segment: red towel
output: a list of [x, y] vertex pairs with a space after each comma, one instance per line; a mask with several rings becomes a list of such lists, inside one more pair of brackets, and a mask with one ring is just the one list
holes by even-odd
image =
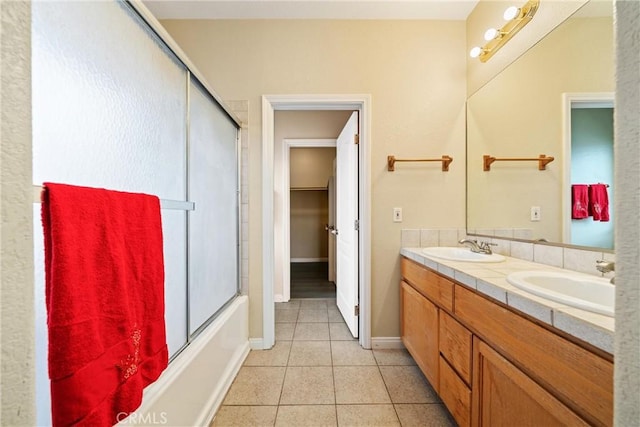
[[588, 186], [583, 184], [573, 184], [572, 187], [572, 219], [583, 219], [588, 217]]
[[608, 206], [609, 206], [607, 190], [607, 186], [604, 184], [593, 184], [589, 186], [589, 211], [592, 216], [594, 221], [600, 221], [605, 222], [609, 221], [609, 211]]
[[54, 426], [110, 426], [122, 420], [140, 405], [143, 388], [154, 381], [166, 367], [168, 358], [164, 316], [164, 272], [162, 234], [159, 199], [153, 196], [58, 184], [44, 183], [42, 214], [45, 243], [46, 298], [49, 346], [48, 362], [51, 391], [52, 420]]

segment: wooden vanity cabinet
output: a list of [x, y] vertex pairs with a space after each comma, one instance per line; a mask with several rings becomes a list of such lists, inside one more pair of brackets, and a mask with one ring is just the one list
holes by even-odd
[[460, 426], [522, 426], [585, 425], [608, 426], [613, 424], [613, 361], [602, 352], [595, 351], [510, 308], [453, 281], [406, 258], [402, 258], [401, 309], [401, 329], [402, 341]]
[[410, 285], [403, 281], [401, 285], [401, 327], [401, 340], [435, 390], [438, 391], [439, 378], [438, 321], [438, 308]]
[[552, 395], [540, 386], [498, 353], [476, 337], [474, 341], [474, 352], [473, 411], [474, 415], [473, 426], [529, 426], [533, 427], [542, 426], [548, 427], [561, 426], [585, 426], [589, 425]]

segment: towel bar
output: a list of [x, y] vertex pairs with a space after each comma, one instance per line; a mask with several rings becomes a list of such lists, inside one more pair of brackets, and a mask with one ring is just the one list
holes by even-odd
[[443, 155], [441, 158], [431, 159], [396, 159], [394, 155], [389, 155], [387, 158], [388, 163], [387, 164], [388, 171], [395, 171], [395, 162], [442, 162], [442, 171], [448, 171], [450, 163], [453, 161], [453, 158], [447, 155]]
[[[174, 200], [160, 199], [160, 203], [161, 209], [180, 210], [195, 211], [195, 202]], [[41, 193], [43, 189], [42, 186], [33, 185], [34, 195], [33, 203], [41, 203]]]
[[546, 170], [546, 165], [554, 160], [554, 157], [550, 156], [546, 156], [545, 154], [541, 154], [536, 158], [498, 158], [487, 155], [483, 155], [483, 171], [491, 171], [491, 164], [496, 161], [536, 161], [539, 163], [538, 168], [540, 170]]

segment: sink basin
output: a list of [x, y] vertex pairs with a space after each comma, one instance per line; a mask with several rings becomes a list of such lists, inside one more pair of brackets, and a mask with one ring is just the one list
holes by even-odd
[[532, 294], [570, 306], [605, 315], [610, 317], [614, 317], [615, 288], [608, 279], [561, 272], [537, 271], [522, 271], [507, 275], [507, 281], [514, 286]]
[[430, 256], [447, 260], [466, 262], [489, 263], [501, 262], [505, 260], [504, 256], [497, 254], [485, 254], [472, 252], [469, 248], [463, 247], [430, 247], [421, 249], [424, 254]]

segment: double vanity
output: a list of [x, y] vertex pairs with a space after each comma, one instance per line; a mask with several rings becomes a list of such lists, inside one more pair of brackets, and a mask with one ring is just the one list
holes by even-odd
[[476, 253], [466, 248], [435, 248], [402, 248], [401, 253], [401, 336], [405, 346], [460, 426], [521, 425], [613, 425], [613, 286], [605, 279], [500, 255]]

